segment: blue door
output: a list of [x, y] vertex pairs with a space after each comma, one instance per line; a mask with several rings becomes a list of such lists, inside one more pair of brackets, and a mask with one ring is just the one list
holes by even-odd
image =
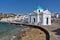
[[48, 24], [48, 18], [46, 18], [46, 24]]

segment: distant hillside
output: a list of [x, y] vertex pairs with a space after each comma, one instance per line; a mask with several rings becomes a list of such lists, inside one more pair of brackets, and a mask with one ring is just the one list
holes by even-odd
[[18, 16], [22, 16], [27, 15], [29, 14], [19, 14], [7, 13], [0, 13], [0, 19], [5, 18], [13, 17]]
[[0, 19], [3, 18], [13, 17], [17, 15], [15, 14], [0, 14]]

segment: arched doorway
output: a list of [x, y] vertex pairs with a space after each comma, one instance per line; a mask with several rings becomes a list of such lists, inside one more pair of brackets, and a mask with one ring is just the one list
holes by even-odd
[[35, 24], [35, 18], [33, 18], [34, 22]]
[[48, 18], [46, 18], [46, 24], [48, 24]]

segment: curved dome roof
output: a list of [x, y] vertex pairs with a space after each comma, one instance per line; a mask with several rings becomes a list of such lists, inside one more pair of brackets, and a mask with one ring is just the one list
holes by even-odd
[[42, 9], [42, 8], [39, 4], [37, 7], [38, 10]]

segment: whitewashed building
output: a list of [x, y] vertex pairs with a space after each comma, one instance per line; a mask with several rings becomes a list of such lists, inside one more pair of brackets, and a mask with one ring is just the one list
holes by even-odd
[[40, 6], [37, 8], [38, 9], [34, 11], [29, 15], [28, 22], [32, 24], [36, 24], [37, 26], [37, 24], [42, 25], [51, 25], [51, 12], [50, 12], [47, 10], [42, 9]]

